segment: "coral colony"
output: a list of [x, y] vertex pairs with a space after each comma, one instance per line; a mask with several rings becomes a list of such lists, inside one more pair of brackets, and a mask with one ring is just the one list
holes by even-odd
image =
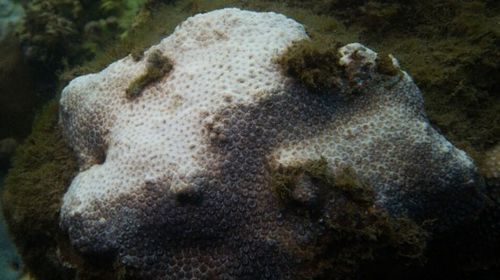
[[[310, 69], [322, 64], [308, 61], [302, 49], [309, 39], [302, 25], [280, 14], [251, 12], [230, 8], [193, 16], [178, 26], [174, 33], [152, 47], [138, 61], [130, 55], [113, 63], [101, 72], [75, 78], [63, 91], [60, 101], [60, 114], [63, 130], [78, 157], [80, 169], [64, 197], [60, 215], [60, 226], [67, 233], [74, 248], [85, 256], [112, 256], [131, 273], [149, 279], [292, 279], [317, 276], [324, 267], [314, 259], [343, 231], [367, 242], [367, 248], [356, 251], [355, 247], [329, 253], [348, 266], [363, 258], [374, 234], [407, 257], [418, 256], [424, 234], [413, 221], [420, 223], [428, 219], [440, 219], [434, 230], [442, 230], [468, 218], [484, 204], [472, 160], [431, 127], [424, 112], [421, 92], [390, 54], [381, 56], [360, 44], [348, 44], [327, 55], [331, 76], [325, 78]], [[325, 234], [333, 237], [324, 241]]]

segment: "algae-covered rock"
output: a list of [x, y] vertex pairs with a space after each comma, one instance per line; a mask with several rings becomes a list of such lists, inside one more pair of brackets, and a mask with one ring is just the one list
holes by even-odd
[[61, 234], [58, 226], [57, 219], [62, 197], [77, 168], [75, 159], [71, 151], [65, 142], [58, 127], [58, 104], [52, 101], [36, 119], [32, 134], [18, 150], [13, 162], [13, 166], [5, 180], [5, 187], [3, 191], [2, 205], [9, 228], [13, 234], [13, 238], [28, 269], [40, 279], [68, 279], [68, 275], [74, 275], [70, 269], [61, 265], [58, 255], [58, 246], [57, 242], [60, 238]]
[[91, 57], [107, 42], [113, 41], [130, 26], [134, 15], [143, 1], [107, 0], [93, 1], [71, 0], [33, 0], [26, 5], [26, 15], [20, 37], [22, 42], [25, 55], [28, 59], [44, 69], [52, 70], [60, 68], [64, 65], [74, 65], [85, 61]]
[[[174, 33], [146, 51], [139, 61], [130, 55], [110, 65], [101, 72], [76, 78], [62, 91], [60, 112], [63, 129], [78, 157], [80, 170], [65, 195], [60, 215], [60, 226], [69, 236], [72, 246], [87, 259], [99, 257], [127, 275], [148, 279], [210, 278], [265, 279], [289, 279], [318, 276], [330, 269], [339, 272], [344, 268], [334, 260], [343, 259], [353, 265], [346, 269], [346, 275], [356, 274], [357, 263], [377, 255], [377, 248], [393, 248], [396, 255], [419, 259], [427, 236], [417, 225], [428, 220], [440, 220], [428, 229], [432, 232], [442, 232], [470, 220], [486, 203], [472, 160], [430, 126], [424, 112], [421, 94], [409, 75], [400, 69], [395, 58], [382, 56], [356, 42], [337, 49], [338, 60], [330, 59], [324, 63], [336, 63], [339, 85], [313, 94], [302, 80], [288, 75], [279, 59], [294, 43], [308, 38], [302, 25], [280, 14], [224, 9], [194, 16], [182, 23]], [[151, 55], [169, 58], [173, 68], [141, 87], [141, 94], [131, 99], [126, 90], [148, 69]], [[346, 250], [340, 250], [333, 260], [326, 258], [316, 268], [300, 266], [323, 255], [323, 245], [341, 244], [353, 234], [357, 236]], [[285, 186], [276, 191], [275, 177], [277, 173], [289, 178]], [[290, 209], [296, 204], [306, 208], [301, 211]], [[316, 161], [316, 173], [307, 167]], [[288, 170], [294, 166], [299, 169], [290, 176]], [[291, 206], [282, 200], [296, 200]], [[351, 172], [341, 175], [347, 167]]]

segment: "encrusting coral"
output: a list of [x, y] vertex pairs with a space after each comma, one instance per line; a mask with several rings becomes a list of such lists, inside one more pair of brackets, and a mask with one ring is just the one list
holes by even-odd
[[[454, 147], [430, 126], [424, 113], [422, 96], [409, 75], [400, 69], [396, 60], [390, 56], [378, 58], [378, 54], [358, 43], [349, 44], [338, 49], [337, 60], [331, 59], [341, 76], [339, 86], [326, 89], [332, 94], [312, 94], [303, 80], [287, 75], [279, 58], [294, 43], [308, 38], [302, 25], [277, 13], [260, 13], [231, 9], [222, 9], [190, 18], [181, 24], [174, 33], [143, 53], [146, 58], [156, 51], [175, 65], [167, 75], [141, 90], [137, 98], [127, 98], [127, 87], [149, 67], [147, 59], [137, 60], [130, 55], [110, 65], [101, 72], [76, 78], [62, 91], [60, 116], [64, 132], [78, 157], [80, 170], [65, 195], [60, 215], [60, 226], [68, 235], [74, 248], [86, 258], [101, 256], [123, 267], [126, 275], [152, 279], [176, 279], [186, 277], [229, 277], [243, 279], [292, 279], [304, 275], [321, 276], [328, 264], [320, 263], [318, 270], [301, 267], [303, 263], [324, 253], [314, 249], [323, 235], [335, 239], [342, 233], [356, 233], [363, 240], [382, 238], [390, 240], [377, 242], [366, 248], [391, 247], [401, 256], [418, 259], [423, 249], [426, 233], [416, 225], [438, 218], [441, 222], [426, 229], [432, 232], [445, 231], [471, 219], [486, 203], [472, 162], [466, 154]], [[309, 169], [308, 163], [316, 162], [316, 172], [302, 172], [292, 190], [273, 188], [273, 174], [297, 166]], [[316, 207], [319, 198], [319, 207], [312, 211], [290, 211], [282, 199], [294, 199], [296, 204]], [[354, 263], [362, 261], [362, 249], [348, 248], [346, 252], [352, 252]], [[342, 268], [334, 261], [328, 262], [333, 270]], [[356, 216], [364, 211], [368, 213], [356, 223]]]

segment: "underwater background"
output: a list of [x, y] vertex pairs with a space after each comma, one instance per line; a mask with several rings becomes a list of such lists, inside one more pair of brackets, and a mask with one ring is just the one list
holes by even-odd
[[[58, 99], [62, 88], [72, 79], [83, 74], [98, 72], [110, 63], [130, 54], [136, 54], [169, 35], [178, 24], [191, 15], [225, 7], [238, 7], [243, 9], [281, 13], [305, 25], [312, 38], [327, 38], [337, 44], [359, 42], [381, 53], [394, 55], [406, 71], [412, 76], [424, 95], [426, 111], [431, 122], [456, 146], [466, 151], [474, 160], [486, 184], [487, 191], [492, 200], [500, 204], [500, 2], [492, 0], [396, 0], [380, 1], [358, 0], [264, 1], [180, 0], [176, 1], [146, 0], [0, 0], [0, 183], [2, 190], [2, 206], [5, 217], [0, 224], [0, 279], [111, 279], [122, 279], [109, 264], [88, 262], [72, 250], [67, 237], [59, 230], [58, 221], [62, 197], [77, 170], [77, 163], [58, 126]], [[393, 265], [386, 259], [362, 259], [359, 266], [361, 278], [376, 279], [382, 275], [389, 279], [415, 279], [444, 276], [460, 279], [500, 279], [500, 210], [493, 205], [477, 218], [488, 222], [465, 226], [454, 233], [433, 241], [418, 264], [401, 264], [388, 275], [379, 271]], [[63, 253], [73, 264], [61, 265], [58, 258]], [[482, 236], [484, 225], [499, 235]], [[74, 263], [80, 267], [77, 274]]]

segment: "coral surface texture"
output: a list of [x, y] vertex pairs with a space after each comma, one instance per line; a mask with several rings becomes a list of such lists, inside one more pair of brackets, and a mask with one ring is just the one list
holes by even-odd
[[[296, 42], [308, 39], [304, 26], [280, 14], [251, 12], [230, 8], [193, 16], [178, 26], [173, 33], [139, 57], [130, 55], [110, 65], [100, 72], [75, 78], [63, 91], [60, 101], [60, 116], [64, 133], [78, 157], [80, 170], [64, 196], [59, 225], [69, 236], [72, 246], [84, 256], [108, 257], [142, 279], [294, 279], [301, 273], [299, 264], [309, 257], [305, 251], [320, 240], [329, 226], [324, 223], [346, 206], [330, 180], [347, 169], [374, 194], [373, 209], [382, 209], [394, 218], [407, 217], [416, 222], [437, 221], [430, 230], [443, 231], [472, 217], [485, 204], [473, 161], [462, 151], [456, 148], [430, 125], [424, 111], [421, 93], [408, 74], [399, 68], [398, 62], [390, 55], [379, 59], [377, 53], [357, 43], [346, 45], [338, 50], [338, 66], [342, 70], [334, 87], [315, 93], [286, 73], [277, 61]], [[276, 175], [314, 165], [321, 166], [321, 172], [295, 172], [284, 188], [276, 188]]]

